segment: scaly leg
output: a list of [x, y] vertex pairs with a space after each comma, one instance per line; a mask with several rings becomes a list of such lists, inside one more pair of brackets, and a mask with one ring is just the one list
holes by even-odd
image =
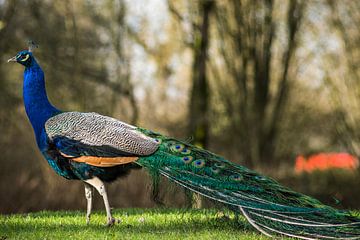
[[104, 183], [99, 179], [99, 178], [95, 177], [94, 178], [87, 180], [84, 181], [89, 184], [95, 188], [103, 198], [106, 211], [107, 215], [107, 226], [111, 226], [115, 223], [115, 219], [112, 216], [110, 207], [106, 191]]
[[84, 183], [85, 187], [85, 196], [87, 200], [87, 208], [86, 219], [86, 223], [88, 224], [90, 223], [90, 219], [92, 208], [93, 192], [93, 187], [87, 183]]

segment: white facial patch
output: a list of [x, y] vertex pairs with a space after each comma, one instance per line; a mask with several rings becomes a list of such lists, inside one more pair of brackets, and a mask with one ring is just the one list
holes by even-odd
[[27, 59], [28, 61], [29, 55], [28, 53], [25, 58], [20, 60], [20, 61], [25, 62]]

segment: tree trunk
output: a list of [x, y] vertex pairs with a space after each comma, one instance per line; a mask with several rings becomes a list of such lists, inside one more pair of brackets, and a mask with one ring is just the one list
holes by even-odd
[[209, 41], [209, 17], [214, 5], [214, 1], [199, 1], [199, 9], [202, 15], [202, 21], [200, 29], [194, 29], [194, 44], [193, 49], [194, 53], [193, 68], [193, 74], [192, 78], [193, 82], [191, 93], [189, 112], [189, 133], [193, 136], [195, 145], [205, 148], [208, 144], [209, 118], [208, 120], [209, 88], [207, 78], [207, 56]]
[[[212, 1], [204, 0], [199, 2], [199, 10], [202, 18], [200, 28], [194, 28], [194, 40], [193, 51], [194, 55], [193, 66], [192, 86], [191, 93], [189, 111], [189, 132], [192, 137], [193, 135], [193, 143], [199, 147], [206, 148], [208, 144], [209, 126], [209, 89], [207, 77], [207, 57], [209, 42], [209, 18], [215, 3]], [[203, 203], [201, 195], [196, 194], [192, 194], [192, 199], [193, 207], [198, 208], [202, 207]]]

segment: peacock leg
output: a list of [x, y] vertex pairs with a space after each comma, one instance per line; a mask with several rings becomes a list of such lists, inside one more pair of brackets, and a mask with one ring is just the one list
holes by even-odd
[[85, 196], [87, 200], [87, 208], [86, 219], [86, 223], [88, 224], [90, 223], [90, 219], [92, 208], [93, 192], [93, 187], [90, 185], [86, 183], [84, 184], [85, 186]]
[[112, 216], [110, 207], [107, 195], [105, 186], [104, 184], [99, 178], [95, 177], [94, 178], [86, 180], [84, 181], [94, 187], [99, 193], [103, 198], [106, 211], [107, 215], [107, 226], [111, 226], [114, 225], [115, 221], [115, 220]]

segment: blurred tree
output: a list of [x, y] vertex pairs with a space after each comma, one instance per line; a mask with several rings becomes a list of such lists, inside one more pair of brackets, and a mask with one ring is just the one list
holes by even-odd
[[[281, 127], [284, 110], [288, 99], [290, 80], [289, 70], [291, 66], [293, 57], [297, 47], [297, 37], [305, 9], [305, 1], [289, 0], [283, 18], [281, 10], [285, 9], [283, 3], [270, 0], [262, 1], [233, 1], [219, 3], [216, 11], [217, 27], [217, 32], [220, 40], [218, 46], [223, 59], [222, 63], [217, 60], [218, 73], [226, 69], [226, 74], [216, 74], [216, 78], [224, 77], [227, 81], [216, 81], [216, 86], [224, 104], [226, 113], [231, 122], [229, 127], [234, 131], [234, 142], [236, 142], [246, 164], [251, 166], [271, 163], [274, 159], [274, 155], [279, 131]], [[278, 30], [285, 23], [286, 38], [284, 42], [274, 42]], [[275, 43], [281, 44], [281, 48], [277, 45], [279, 52], [283, 52], [281, 57], [280, 53], [274, 54]], [[274, 74], [274, 65], [279, 74]], [[274, 7], [275, 3], [279, 4]]]
[[[8, 136], [12, 133], [13, 127], [12, 122], [14, 118], [14, 114], [13, 107], [20, 104], [20, 97], [13, 92], [12, 89], [13, 84], [6, 80], [8, 79], [4, 70], [5, 59], [1, 59], [0, 64], [0, 121], [0, 129], [2, 137], [0, 139], [0, 149], [5, 156], [11, 142]], [[12, 30], [14, 19], [16, 16], [16, 10], [18, 6], [18, 1], [14, 0], [15, 1], [7, 1], [0, 4], [0, 52], [5, 53], [11, 46], [11, 42], [8, 37], [13, 35]]]
[[360, 157], [360, 115], [359, 111], [360, 105], [360, 54], [359, 44], [360, 40], [360, 1], [341, 1], [327, 0], [331, 10], [331, 20], [333, 28], [339, 35], [342, 42], [342, 46], [343, 54], [339, 52], [330, 56], [330, 62], [327, 69], [332, 69], [332, 71], [328, 70], [328, 82], [333, 94], [335, 106], [338, 110], [338, 124], [339, 138], [349, 151]]
[[[0, 52], [2, 53], [6, 52], [6, 49], [10, 47], [11, 42], [8, 41], [8, 35], [12, 35], [12, 28], [11, 23], [16, 16], [16, 9], [19, 2], [15, 0], [13, 1], [8, 1], [0, 4]], [[4, 80], [5, 78], [2, 72], [2, 67], [5, 62], [1, 60], [0, 65], [0, 79], [2, 79], [0, 82], [0, 105], [2, 106], [0, 111], [1, 119], [5, 120], [7, 113], [8, 107], [10, 107], [12, 102], [18, 102], [18, 99], [9, 91], [8, 86], [8, 82]], [[5, 121], [2, 121], [2, 124], [5, 124]]]
[[215, 4], [216, 3], [212, 0], [197, 1], [198, 14], [197, 18], [200, 18], [199, 24], [193, 24], [193, 44], [192, 42], [193, 56], [192, 81], [192, 86], [190, 94], [189, 121], [189, 135], [194, 137], [193, 143], [198, 146], [205, 148], [208, 146], [209, 124], [209, 90], [207, 72], [208, 51], [210, 38], [209, 32], [210, 26], [210, 16]]
[[[108, 89], [112, 94], [109, 106], [110, 110], [109, 114], [113, 114], [121, 99], [120, 97], [126, 98], [130, 103], [128, 108], [131, 109], [130, 123], [134, 124], [138, 123], [139, 113], [137, 102], [134, 95], [134, 88], [131, 81], [130, 52], [128, 49], [130, 44], [128, 34], [129, 27], [126, 21], [126, 15], [127, 11], [125, 1], [121, 0], [108, 0], [98, 4], [97, 11], [91, 11], [93, 21], [99, 25], [99, 27], [96, 31], [100, 34], [104, 34], [109, 37], [105, 44], [109, 44], [109, 49], [106, 49], [106, 55], [104, 60], [111, 62], [109, 70], [110, 73], [108, 79], [97, 79], [98, 83], [108, 87]], [[126, 105], [122, 104], [125, 109]]]

